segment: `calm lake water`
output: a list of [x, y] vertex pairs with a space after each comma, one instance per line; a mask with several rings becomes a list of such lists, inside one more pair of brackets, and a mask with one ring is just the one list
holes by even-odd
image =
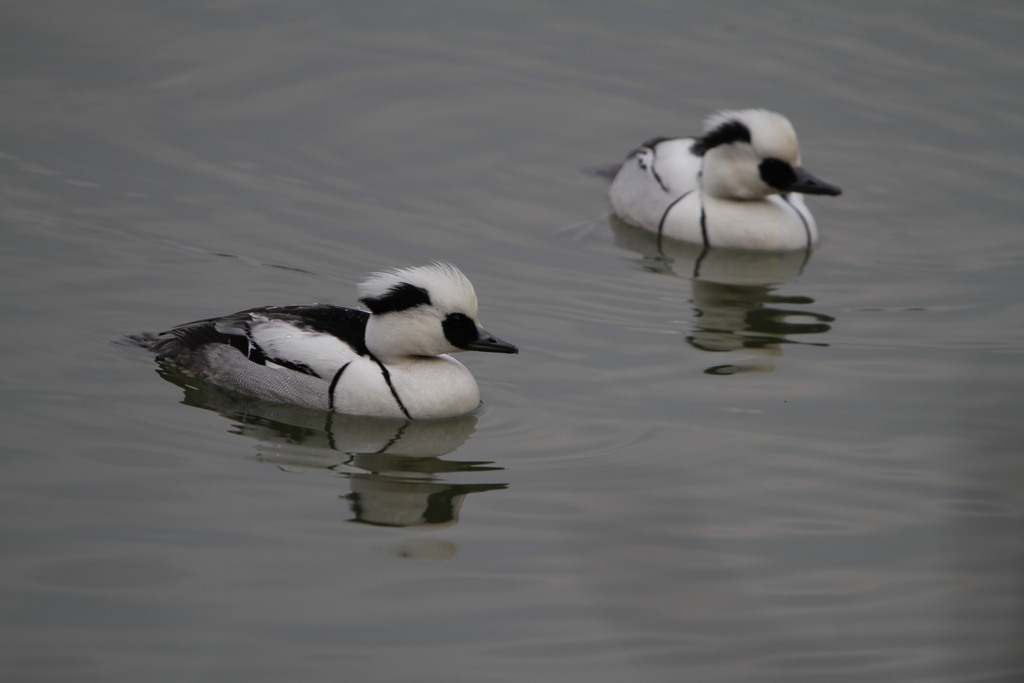
[[[1024, 458], [1020, 417], [1024, 371], [1024, 88], [1024, 7], [1014, 2], [456, 2], [337, 3], [320, 0], [145, 3], [7, 2], [0, 12], [0, 111], [3, 457], [0, 463], [0, 679], [7, 681], [453, 681], [997, 683], [1024, 680]], [[486, 403], [470, 418], [414, 424], [347, 418], [238, 400], [160, 369], [149, 355], [112, 343], [123, 335], [265, 304], [355, 303], [354, 285], [369, 271], [436, 260], [454, 261], [475, 281], [487, 329], [521, 347], [520, 356], [467, 356]], [[705, 256], [654, 240], [609, 218], [605, 181], [582, 170], [616, 161], [649, 136], [694, 133], [711, 110], [752, 106], [782, 110], [796, 125], [808, 169], [845, 190], [839, 199], [809, 198], [824, 238], [810, 259]]]

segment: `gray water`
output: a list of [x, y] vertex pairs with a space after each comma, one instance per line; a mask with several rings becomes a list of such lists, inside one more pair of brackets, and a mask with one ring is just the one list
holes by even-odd
[[[1024, 343], [1022, 195], [1024, 176], [1024, 11], [1018, 3], [902, 2], [387, 2], [348, 4], [320, 0], [145, 3], [7, 2], [0, 11], [0, 110], [3, 456], [0, 460], [0, 675], [7, 681], [181, 681], [1004, 682], [1024, 680], [1024, 477], [1020, 417]], [[125, 335], [262, 304], [355, 303], [354, 285], [369, 271], [439, 259], [456, 262], [476, 284], [487, 329], [521, 346], [520, 356], [465, 355], [486, 399], [476, 416], [421, 425], [359, 419], [245, 402], [159, 369], [150, 356], [111, 342]], [[824, 238], [809, 260], [731, 259], [664, 245], [609, 218], [605, 181], [581, 170], [617, 161], [648, 136], [694, 133], [711, 110], [752, 105], [784, 111], [798, 128], [806, 167], [845, 190], [843, 197], [809, 199]]]

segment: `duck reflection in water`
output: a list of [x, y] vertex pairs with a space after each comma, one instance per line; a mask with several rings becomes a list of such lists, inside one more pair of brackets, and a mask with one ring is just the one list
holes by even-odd
[[800, 341], [794, 337], [823, 334], [830, 330], [834, 317], [803, 308], [815, 302], [810, 297], [778, 295], [774, 291], [781, 285], [800, 275], [810, 259], [811, 249], [778, 252], [725, 249], [714, 249], [660, 237], [610, 217], [617, 246], [641, 254], [643, 267], [654, 272], [669, 273], [691, 279], [694, 323], [686, 339], [693, 348], [715, 353], [742, 352], [747, 356], [734, 362], [714, 364], [705, 369], [707, 374], [772, 373], [785, 345], [796, 343], [828, 346], [823, 342]]
[[[184, 374], [172, 364], [162, 363], [159, 369], [160, 376], [184, 389], [184, 404], [215, 411], [234, 423], [233, 432], [258, 441], [258, 458], [284, 471], [340, 475], [349, 479], [351, 492], [344, 496], [355, 515], [350, 521], [378, 526], [440, 528], [456, 524], [465, 498], [468, 494], [507, 488], [507, 483], [466, 484], [449, 481], [447, 475], [503, 470], [489, 461], [451, 461], [441, 458], [461, 447], [475, 430], [476, 416], [468, 415], [444, 419], [410, 421], [401, 419], [363, 417], [266, 402], [241, 396]], [[398, 551], [404, 557], [409, 557], [409, 549]]]

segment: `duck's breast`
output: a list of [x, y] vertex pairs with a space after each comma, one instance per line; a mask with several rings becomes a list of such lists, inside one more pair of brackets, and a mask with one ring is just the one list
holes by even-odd
[[421, 419], [453, 416], [471, 412], [481, 405], [478, 385], [469, 370], [455, 359], [445, 355], [436, 357], [420, 358], [406, 362], [386, 365], [383, 370], [375, 361], [365, 358], [356, 359], [345, 370], [337, 384], [334, 396], [334, 409], [339, 412], [354, 414]]
[[808, 248], [816, 242], [818, 235], [814, 218], [807, 209], [801, 196], [796, 194], [785, 196], [774, 195], [763, 200], [747, 201], [725, 200], [695, 193], [669, 210], [663, 228], [663, 236], [713, 247], [781, 251]]

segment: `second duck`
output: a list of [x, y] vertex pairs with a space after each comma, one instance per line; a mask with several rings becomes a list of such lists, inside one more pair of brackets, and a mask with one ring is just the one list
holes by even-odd
[[815, 221], [800, 194], [840, 195], [841, 189], [813, 176], [802, 167], [799, 144], [793, 127], [785, 116], [763, 109], [717, 112], [706, 120], [704, 134], [698, 137], [653, 138], [632, 151], [615, 176], [609, 191], [613, 211], [626, 222], [651, 230], [662, 236], [714, 247], [763, 250], [788, 250], [809, 248], [819, 238]]

